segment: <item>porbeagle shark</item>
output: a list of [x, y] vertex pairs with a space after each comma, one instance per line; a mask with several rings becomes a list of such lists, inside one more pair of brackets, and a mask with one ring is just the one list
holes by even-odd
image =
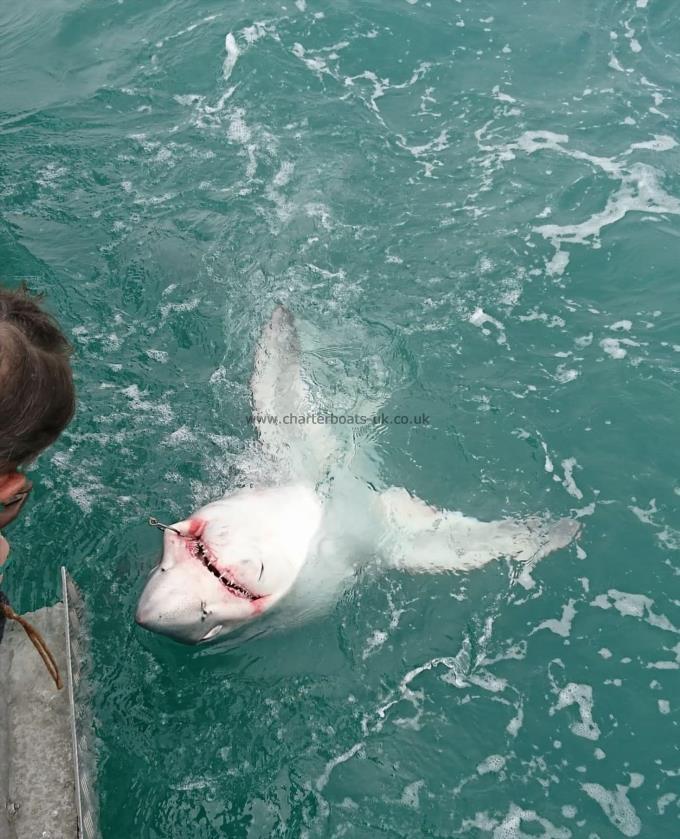
[[278, 307], [265, 327], [256, 349], [251, 388], [260, 452], [271, 464], [272, 483], [239, 489], [202, 508], [188, 518], [164, 528], [163, 555], [141, 594], [135, 620], [147, 629], [192, 645], [235, 634], [235, 640], [295, 624], [327, 611], [351, 583], [360, 562], [372, 561], [378, 569], [395, 568], [418, 573], [468, 572], [500, 557], [531, 564], [553, 551], [564, 547], [578, 534], [579, 524], [570, 518], [551, 521], [546, 517], [508, 518], [487, 522], [429, 505], [401, 488], [376, 489], [354, 472], [330, 426], [316, 422], [295, 422], [290, 418], [312, 416], [314, 408], [301, 366], [300, 344], [294, 318], [286, 308]]

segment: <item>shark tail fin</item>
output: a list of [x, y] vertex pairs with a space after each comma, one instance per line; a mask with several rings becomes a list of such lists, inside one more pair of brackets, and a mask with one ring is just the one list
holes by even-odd
[[522, 519], [507, 518], [489, 522], [484, 522], [455, 511], [440, 510], [429, 505], [400, 488], [390, 488], [380, 494], [379, 501], [389, 543], [391, 562], [395, 567], [414, 572], [468, 571], [482, 566], [495, 559], [506, 557], [521, 562], [535, 562], [550, 553], [566, 546], [578, 535], [580, 524], [568, 518], [552, 521], [537, 517]]

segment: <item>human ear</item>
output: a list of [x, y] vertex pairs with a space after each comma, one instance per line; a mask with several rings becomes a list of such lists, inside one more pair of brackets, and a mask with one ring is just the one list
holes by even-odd
[[25, 476], [17, 472], [10, 472], [0, 476], [0, 503], [5, 504], [11, 501], [13, 497], [26, 488], [27, 480]]

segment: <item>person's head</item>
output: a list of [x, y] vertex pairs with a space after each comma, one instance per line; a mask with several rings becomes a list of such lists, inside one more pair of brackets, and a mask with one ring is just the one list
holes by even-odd
[[0, 288], [0, 504], [0, 529], [14, 518], [30, 485], [18, 472], [19, 468], [31, 462], [37, 455], [54, 442], [70, 421], [75, 409], [75, 393], [69, 360], [71, 348], [54, 318], [42, 309], [40, 298], [32, 296], [23, 286], [16, 290]]

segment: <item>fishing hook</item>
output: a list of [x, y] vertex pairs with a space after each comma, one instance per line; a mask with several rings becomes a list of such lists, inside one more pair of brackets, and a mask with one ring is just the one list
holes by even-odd
[[154, 517], [149, 517], [148, 522], [149, 525], [157, 528], [163, 531], [170, 530], [179, 536], [183, 535], [177, 529], [171, 526], [166, 525], [160, 522]]

